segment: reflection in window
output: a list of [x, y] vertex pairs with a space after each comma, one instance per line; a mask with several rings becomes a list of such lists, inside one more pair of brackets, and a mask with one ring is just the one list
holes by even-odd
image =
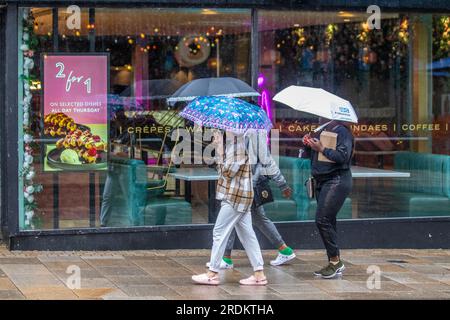
[[[362, 167], [400, 172], [396, 178], [382, 178], [379, 173], [370, 177], [354, 179], [354, 191], [343, 207], [340, 218], [357, 218], [450, 215], [449, 185], [444, 182], [450, 179], [449, 171], [442, 168], [448, 166], [450, 151], [448, 135], [449, 114], [447, 109], [450, 84], [448, 58], [450, 52], [448, 42], [449, 16], [388, 13], [382, 15], [381, 30], [370, 30], [366, 22], [367, 16], [364, 12], [351, 12], [261, 11], [259, 15], [260, 59], [260, 84], [265, 95], [271, 96], [290, 85], [310, 86], [322, 88], [351, 101], [357, 112], [360, 122], [353, 126], [356, 143], [354, 164]], [[286, 176], [290, 177], [297, 166], [302, 168], [300, 176], [305, 177], [309, 175], [308, 159], [298, 159], [301, 137], [317, 127], [318, 119], [279, 104], [271, 104], [271, 110], [276, 126], [280, 131], [280, 153]], [[315, 201], [310, 202], [305, 197], [304, 188], [300, 185], [289, 212], [298, 211], [297, 216], [292, 215], [287, 219], [314, 219]], [[267, 210], [272, 219], [280, 219], [278, 212]], [[402, 173], [410, 174], [409, 178], [400, 178]], [[300, 162], [293, 168], [291, 162]], [[294, 186], [299, 182], [290, 180]]]
[[187, 82], [196, 78], [234, 76], [250, 83], [250, 10], [188, 9], [143, 9], [81, 8], [78, 28], [73, 23], [74, 13], [62, 8], [31, 8], [31, 15], [35, 22], [34, 32], [38, 40], [34, 54], [35, 67], [32, 72], [37, 86], [42, 73], [39, 61], [41, 54], [54, 52], [77, 53], [109, 53], [110, 60], [108, 105], [110, 110], [109, 124], [110, 136], [108, 143], [111, 165], [107, 171], [69, 173], [61, 171], [45, 172], [48, 167], [45, 150], [56, 142], [49, 142], [43, 129], [39, 88], [35, 88], [31, 105], [30, 124], [36, 145], [33, 154], [33, 168], [35, 172], [35, 182], [42, 186], [42, 192], [34, 194], [34, 203], [32, 223], [24, 223], [26, 214], [21, 212], [21, 229], [37, 229], [133, 226], [172, 224], [208, 223], [206, 182], [193, 183], [192, 188], [192, 202], [186, 202], [183, 196], [184, 184], [176, 185], [174, 179], [167, 179], [167, 172], [174, 169], [170, 162], [170, 152], [176, 142], [170, 140], [172, 129], [182, 126], [192, 126], [176, 115], [181, 105], [169, 106], [165, 99]]

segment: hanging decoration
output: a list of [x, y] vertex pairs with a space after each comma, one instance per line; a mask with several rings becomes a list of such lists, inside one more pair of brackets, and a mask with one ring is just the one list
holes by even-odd
[[392, 42], [392, 47], [393, 57], [403, 57], [407, 55], [409, 38], [409, 22], [406, 17], [401, 20], [399, 24], [395, 25], [392, 30], [393, 36], [388, 37]]
[[178, 48], [175, 53], [175, 58], [180, 66], [185, 67], [192, 67], [196, 65], [200, 64], [204, 62], [209, 58], [211, 51], [210, 42], [208, 38], [203, 36], [187, 36], [182, 39], [177, 46]]
[[439, 59], [442, 58], [447, 58], [450, 54], [450, 16], [443, 16], [438, 19], [435, 23], [434, 33], [435, 45], [434, 43], [435, 53], [435, 58]]
[[34, 17], [30, 9], [24, 9], [22, 17], [23, 23], [22, 43], [19, 49], [22, 51], [23, 65], [23, 73], [21, 77], [23, 85], [23, 100], [21, 103], [23, 110], [23, 141], [24, 149], [23, 164], [20, 172], [23, 182], [23, 189], [24, 209], [25, 217], [24, 222], [25, 228], [34, 228], [33, 223], [33, 218], [37, 207], [34, 195], [42, 191], [42, 186], [38, 184], [34, 183], [35, 171], [33, 164], [34, 159], [33, 155], [36, 145], [31, 128], [31, 107], [33, 95], [32, 92], [32, 85], [37, 79], [32, 71], [34, 68], [34, 53], [38, 44], [38, 40], [34, 32]]
[[296, 44], [300, 47], [301, 47], [305, 44], [306, 40], [305, 32], [304, 28], [298, 28], [294, 30], [293, 30], [292, 34], [296, 36]]
[[357, 36], [358, 41], [362, 44], [365, 45], [367, 45], [369, 41], [369, 30], [370, 32], [369, 26], [366, 21], [360, 24], [360, 31], [358, 35]]
[[328, 24], [325, 31], [325, 42], [327, 47], [329, 47], [333, 39], [335, 34], [338, 30], [338, 28], [336, 24]]

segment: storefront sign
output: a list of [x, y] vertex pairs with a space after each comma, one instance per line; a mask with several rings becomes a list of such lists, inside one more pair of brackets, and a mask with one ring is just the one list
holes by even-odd
[[43, 153], [45, 157], [44, 162], [44, 171], [65, 170], [106, 170], [107, 159], [108, 121], [109, 56], [105, 54], [92, 54], [46, 54], [42, 55], [43, 85], [43, 139], [48, 142]]

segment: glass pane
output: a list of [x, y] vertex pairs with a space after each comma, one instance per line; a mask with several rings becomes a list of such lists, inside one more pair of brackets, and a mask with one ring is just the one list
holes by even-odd
[[74, 17], [74, 12], [65, 8], [58, 8], [58, 51], [63, 52], [84, 52], [89, 51], [89, 36], [90, 30], [89, 9], [85, 8], [81, 8], [78, 16], [78, 10]]
[[[171, 152], [176, 143], [172, 137], [172, 132], [179, 127], [192, 129], [192, 124], [181, 119], [177, 114], [184, 104], [168, 105], [166, 99], [182, 85], [196, 78], [231, 76], [250, 82], [250, 10], [103, 8], [74, 10], [58, 9], [56, 18], [52, 8], [23, 8], [25, 22], [35, 21], [36, 26], [32, 33], [39, 41], [33, 44], [33, 68], [29, 70], [37, 84], [30, 93], [24, 84], [20, 99], [31, 96], [30, 113], [23, 116], [31, 130], [30, 135], [22, 135], [25, 165], [33, 170], [33, 179], [23, 179], [24, 187], [20, 189], [24, 209], [21, 215], [21, 229], [34, 229], [143, 226], [148, 225], [174, 225], [209, 222], [208, 185], [212, 191], [214, 180], [209, 185], [207, 180], [188, 183], [181, 179], [177, 180], [170, 174], [182, 168], [171, 163]], [[103, 124], [87, 114], [102, 114], [104, 107], [99, 101], [104, 98], [87, 91], [85, 95], [65, 94], [79, 88], [96, 90], [103, 85], [102, 74], [92, 74], [92, 82], [86, 83], [87, 74], [100, 69], [101, 60], [87, 69], [88, 60], [99, 58], [99, 54], [109, 55], [107, 93], [108, 117]], [[44, 74], [43, 65], [52, 70], [52, 77], [64, 79], [66, 91], [53, 85], [53, 78], [46, 78], [40, 83]], [[49, 108], [50, 101], [42, 101], [40, 90], [44, 97], [60, 98], [54, 108]], [[52, 61], [53, 57], [61, 57], [65, 68]], [[98, 107], [79, 108], [81, 101], [85, 105], [99, 103]], [[205, 163], [201, 162], [195, 167], [209, 169]], [[26, 189], [33, 183], [35, 187]]]
[[353, 161], [353, 190], [338, 214], [339, 219], [433, 216], [450, 215], [449, 168], [450, 163], [448, 94], [449, 90], [448, 64], [449, 48], [448, 38], [449, 24], [448, 16], [425, 14], [393, 13], [383, 13], [380, 29], [369, 29], [366, 12], [355, 12], [261, 11], [259, 15], [260, 61], [259, 88], [266, 98], [262, 101], [270, 112], [279, 131], [280, 167], [294, 191], [294, 198], [289, 202], [283, 199], [277, 189], [277, 201], [265, 207], [269, 217], [277, 221], [314, 220], [317, 206], [316, 201], [308, 199], [303, 183], [310, 174], [309, 159], [299, 157], [299, 151], [303, 146], [301, 140], [303, 136], [318, 127], [319, 120], [317, 116], [296, 111], [285, 105], [271, 102], [270, 98], [286, 87], [293, 85], [321, 88], [350, 101], [359, 117], [359, 124], [351, 126], [356, 143]]

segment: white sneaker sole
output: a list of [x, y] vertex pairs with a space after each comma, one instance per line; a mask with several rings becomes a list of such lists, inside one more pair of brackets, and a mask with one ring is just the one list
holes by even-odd
[[293, 253], [284, 260], [281, 262], [277, 262], [274, 260], [270, 261], [270, 265], [275, 266], [279, 266], [285, 264], [290, 261], [294, 259], [297, 256], [295, 255], [297, 254]]
[[[225, 267], [223, 266], [220, 267], [221, 270], [233, 269], [234, 267], [234, 265], [230, 265], [228, 263]], [[210, 264], [208, 261], [205, 266], [207, 267], [205, 268], [209, 268]]]
[[331, 279], [339, 275], [342, 275], [343, 271], [345, 271], [345, 266], [344, 264], [341, 268], [337, 269], [335, 273], [331, 275], [327, 276], [319, 275], [324, 279]]

